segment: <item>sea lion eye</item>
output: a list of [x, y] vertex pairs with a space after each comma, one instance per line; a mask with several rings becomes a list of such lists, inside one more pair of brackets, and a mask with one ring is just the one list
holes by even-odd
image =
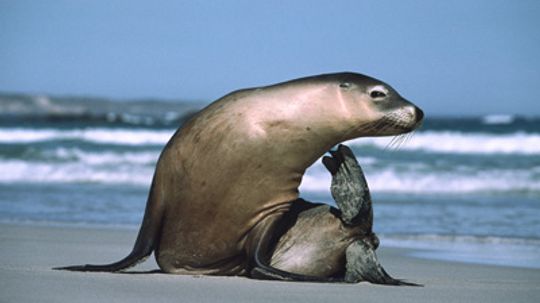
[[379, 98], [383, 98], [386, 97], [386, 93], [382, 91], [376, 90], [372, 90], [370, 94], [371, 98], [375, 99]]
[[342, 88], [348, 88], [352, 85], [348, 82], [343, 82], [338, 85]]

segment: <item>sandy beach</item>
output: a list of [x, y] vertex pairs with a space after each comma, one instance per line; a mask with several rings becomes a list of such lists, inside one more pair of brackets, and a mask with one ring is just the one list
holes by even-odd
[[382, 264], [393, 276], [424, 284], [424, 287], [405, 287], [381, 286], [363, 283], [353, 285], [339, 284], [301, 283], [261, 281], [238, 277], [204, 277], [180, 276], [151, 272], [158, 267], [152, 258], [125, 274], [99, 273], [80, 273], [52, 270], [51, 267], [77, 264], [116, 261], [129, 251], [136, 235], [137, 230], [104, 228], [68, 227], [1, 224], [0, 229], [0, 242], [2, 262], [0, 266], [0, 302], [227, 302], [426, 302], [540, 302], [540, 270], [520, 268], [477, 265], [418, 259], [408, 256], [412, 250], [381, 247], [379, 251]]

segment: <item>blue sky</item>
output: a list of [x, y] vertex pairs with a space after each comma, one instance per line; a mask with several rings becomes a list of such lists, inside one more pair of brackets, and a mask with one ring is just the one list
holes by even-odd
[[0, 0], [0, 91], [102, 96], [121, 99], [152, 97], [211, 101], [237, 88], [265, 85], [307, 75], [340, 71], [355, 71], [376, 77], [390, 84], [404, 96], [423, 108], [429, 114], [450, 115], [509, 113], [540, 115], [540, 1], [471, 1], [236, 1], [50, 1]]

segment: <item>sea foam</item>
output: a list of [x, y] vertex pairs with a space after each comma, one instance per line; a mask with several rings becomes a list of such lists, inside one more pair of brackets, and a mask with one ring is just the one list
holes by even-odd
[[74, 129], [65, 130], [52, 128], [42, 129], [20, 128], [0, 128], [0, 143], [33, 143], [49, 141], [76, 140], [104, 144], [131, 145], [146, 145], [150, 144], [161, 145], [165, 144], [175, 131], [171, 129], [162, 130], [118, 128], [96, 128]]
[[[486, 169], [480, 172], [474, 172], [458, 167], [454, 169], [443, 171], [435, 170], [425, 165], [417, 164], [409, 165], [407, 169], [389, 164], [381, 168], [363, 164], [363, 168], [369, 187], [372, 191], [396, 193], [490, 193], [515, 192], [540, 194], [540, 167], [532, 167], [520, 170], [512, 169]], [[331, 179], [330, 175], [318, 161], [317, 163], [306, 172], [300, 190], [305, 191], [320, 192], [329, 190]], [[362, 163], [366, 162], [361, 158]]]
[[[399, 150], [415, 150], [436, 153], [480, 154], [523, 154], [527, 155], [540, 154], [540, 135], [519, 132], [508, 134], [468, 133], [464, 133], [452, 131], [427, 131], [416, 133], [404, 143], [399, 145]], [[380, 148], [392, 147], [390, 138], [362, 138], [351, 141], [351, 145], [360, 146], [370, 145]]]
[[[452, 131], [427, 131], [419, 132], [398, 146], [400, 150], [412, 151], [416, 150], [433, 153], [484, 154], [518, 154], [531, 155], [540, 154], [540, 134], [535, 134], [520, 132], [510, 134], [464, 133]], [[164, 145], [174, 133], [174, 129], [159, 129], [99, 128], [90, 128], [71, 130], [54, 129], [0, 128], [0, 143], [33, 143], [49, 141], [76, 140], [101, 144], [122, 145]], [[349, 144], [356, 146], [371, 146], [383, 149], [392, 147], [390, 143], [392, 138], [361, 138], [350, 141]]]
[[114, 184], [120, 184], [146, 186], [150, 184], [152, 175], [154, 168], [146, 166], [135, 166], [131, 164], [121, 164], [105, 166], [101, 165], [90, 165], [81, 162], [69, 163], [45, 163], [39, 162], [35, 163], [19, 160], [0, 161], [0, 170], [9, 172], [9, 174], [0, 174], [0, 182], [5, 183], [91, 183]]
[[[42, 155], [33, 159], [5, 159], [0, 162], [0, 171], [9, 172], [8, 174], [0, 174], [0, 183], [85, 183], [126, 184], [147, 187], [150, 183], [160, 149], [135, 151], [87, 151], [76, 148], [59, 147], [55, 149], [44, 151]], [[397, 162], [383, 163], [375, 158], [363, 157], [361, 162], [371, 190], [379, 192], [422, 193], [434, 193], [515, 192], [540, 194], [540, 166], [534, 166], [521, 169], [486, 168], [481, 171], [459, 166], [443, 170], [435, 168], [423, 163], [408, 163], [405, 168]], [[318, 160], [305, 174], [300, 191], [315, 192], [329, 192], [331, 176]]]

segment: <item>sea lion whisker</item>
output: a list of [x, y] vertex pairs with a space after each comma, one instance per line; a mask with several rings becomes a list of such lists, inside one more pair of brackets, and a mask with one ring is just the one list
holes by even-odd
[[416, 130], [415, 130], [411, 131], [411, 132], [407, 134], [406, 139], [404, 143], [405, 144], [406, 144], [411, 141], [415, 134], [416, 134]]
[[[384, 149], [385, 151], [391, 149], [395, 146], [401, 135], [397, 135], [392, 138], [389, 143], [388, 142]], [[386, 125], [384, 129], [380, 131], [382, 131], [383, 132], [388, 130], [389, 129], [394, 129], [395, 127], [395, 126], [393, 119], [392, 122], [394, 123]]]
[[382, 120], [376, 122], [374, 125], [373, 131], [379, 132], [383, 133], [390, 127], [388, 123], [388, 120], [384, 119], [380, 119]]
[[370, 133], [379, 131], [380, 127], [384, 125], [384, 124], [381, 120], [373, 122], [367, 123], [366, 123], [360, 126], [357, 130], [366, 133]]
[[400, 145], [400, 148], [406, 145], [411, 139], [414, 135], [414, 130], [408, 133], [403, 135], [403, 139]]
[[399, 150], [407, 141], [409, 137], [409, 135], [407, 134], [403, 134], [405, 135], [400, 135], [400, 139], [397, 145], [395, 150]]
[[410, 133], [406, 133], [408, 134], [403, 134], [399, 136], [400, 138], [400, 139], [396, 147], [396, 150], [399, 150], [407, 141], [409, 137]]
[[373, 130], [376, 124], [377, 123], [373, 123], [369, 122], [371, 123], [366, 123], [361, 125], [361, 126], [357, 128], [359, 131], [363, 131], [365, 132]]
[[396, 137], [395, 135], [385, 147], [385, 150], [396, 150], [396, 148], [395, 148], [398, 144], [398, 142], [400, 139], [402, 135], [397, 135]]
[[415, 131], [414, 130], [410, 132], [405, 134], [399, 135], [400, 139], [400, 142], [398, 142], [398, 146], [396, 146], [396, 150], [400, 148], [405, 145], [406, 145], [407, 141], [408, 143], [414, 135]]

